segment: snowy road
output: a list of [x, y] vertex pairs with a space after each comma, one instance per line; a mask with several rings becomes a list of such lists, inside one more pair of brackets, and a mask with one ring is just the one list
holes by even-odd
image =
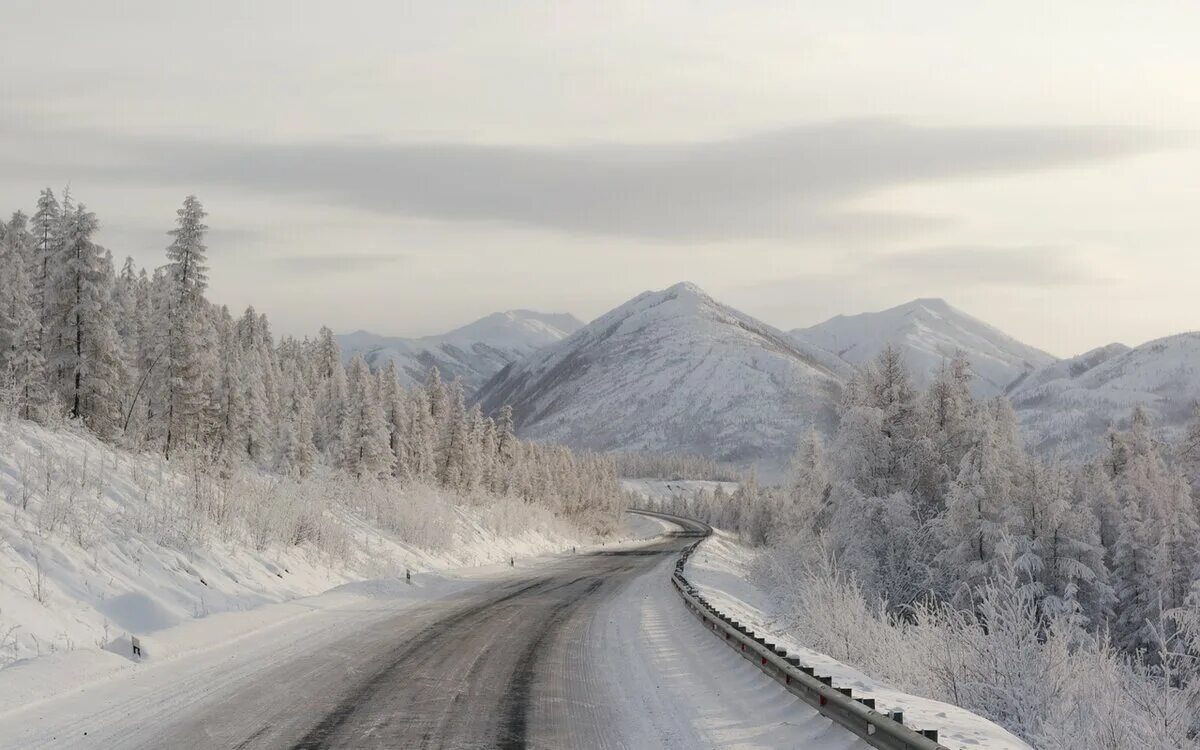
[[786, 693], [701, 628], [672, 593], [668, 581], [669, 564], [686, 539], [665, 539], [637, 548], [563, 558], [548, 565], [415, 606], [337, 611], [253, 636], [230, 647], [146, 669], [0, 717], [0, 743], [23, 747], [160, 748], [164, 747], [275, 748], [363, 747], [368, 748], [651, 748], [756, 747], [857, 748], [856, 741]]

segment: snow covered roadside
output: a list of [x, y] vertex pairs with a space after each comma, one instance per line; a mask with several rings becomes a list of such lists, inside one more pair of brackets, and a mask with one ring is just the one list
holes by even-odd
[[768, 595], [752, 583], [750, 574], [755, 553], [727, 532], [715, 531], [688, 560], [686, 575], [716, 607], [760, 633], [770, 634], [771, 639], [801, 658], [801, 663], [814, 667], [818, 673], [831, 675], [836, 686], [853, 688], [855, 695], [875, 698], [881, 711], [900, 709], [904, 711], [906, 723], [913, 727], [939, 729], [940, 742], [950, 748], [986, 748], [990, 750], [1030, 750], [1030, 746], [995, 724], [959, 707], [897, 691], [828, 656], [808, 649], [788, 635], [787, 631], [779, 626], [779, 613]]
[[[595, 540], [509, 498], [467, 505], [428, 488], [416, 488], [408, 495], [389, 498], [419, 526], [411, 536], [431, 540], [427, 546], [415, 546], [351, 510], [353, 504], [332, 502], [318, 491], [355, 491], [332, 480], [294, 503], [319, 503], [315, 514], [300, 508], [305, 541], [284, 544], [276, 539], [297, 520], [292, 508], [278, 509], [278, 490], [273, 497], [246, 497], [238, 511], [251, 519], [222, 525], [199, 515], [192, 507], [200, 490], [158, 457], [123, 452], [71, 428], [46, 429], [26, 421], [0, 421], [0, 673], [9, 683], [18, 667], [31, 699], [39, 690], [27, 661], [37, 657], [70, 664], [79, 680], [105, 673], [131, 657], [130, 636], [139, 637], [146, 661], [165, 657], [203, 645], [210, 621], [221, 637], [265, 627], [304, 608], [329, 606], [327, 601], [300, 604], [296, 601], [340, 588], [341, 595], [366, 581], [398, 581], [410, 569], [423, 583], [435, 580], [426, 573], [508, 563], [514, 557], [518, 566], [570, 548], [584, 549]], [[608, 543], [660, 534], [661, 525], [639, 518]]]
[[[0, 671], [0, 729], [7, 718], [26, 712], [51, 699], [60, 699], [66, 695], [87, 704], [87, 692], [102, 688], [117, 679], [130, 678], [146, 683], [177, 683], [188, 675], [208, 668], [210, 653], [225, 661], [234, 650], [242, 661], [251, 653], [261, 662], [282, 658], [302, 645], [338, 636], [347, 622], [357, 626], [423, 604], [436, 601], [475, 586], [511, 577], [514, 568], [504, 563], [413, 575], [411, 582], [399, 577], [345, 583], [322, 594], [261, 606], [247, 611], [227, 612], [192, 620], [139, 638], [144, 657], [132, 660], [128, 636], [108, 649], [82, 648], [19, 661]], [[674, 526], [654, 519], [630, 515], [621, 541], [577, 547], [577, 552], [635, 546]], [[515, 561], [517, 570], [540, 566], [570, 552], [559, 552], [526, 557]]]

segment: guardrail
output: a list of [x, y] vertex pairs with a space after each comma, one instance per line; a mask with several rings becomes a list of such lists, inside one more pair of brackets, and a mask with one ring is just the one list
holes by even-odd
[[851, 689], [834, 686], [831, 677], [818, 675], [812, 667], [802, 665], [798, 657], [789, 656], [786, 650], [756, 634], [745, 625], [722, 613], [705, 599], [684, 575], [684, 568], [689, 557], [711, 532], [711, 527], [693, 519], [653, 511], [631, 510], [632, 512], [668, 520], [687, 529], [676, 536], [698, 536], [697, 540], [685, 548], [676, 562], [672, 583], [686, 605], [707, 628], [786, 689], [825, 716], [862, 739], [873, 747], [885, 750], [949, 750], [939, 743], [936, 729], [915, 730], [903, 724], [903, 712], [893, 711], [886, 714], [876, 711], [874, 699], [853, 696]]

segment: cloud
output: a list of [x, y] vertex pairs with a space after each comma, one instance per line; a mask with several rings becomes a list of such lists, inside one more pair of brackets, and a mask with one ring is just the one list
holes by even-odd
[[1174, 145], [1163, 135], [1131, 129], [1043, 127], [922, 127], [891, 120], [856, 120], [803, 125], [720, 140], [683, 143], [603, 144], [545, 147], [448, 143], [396, 144], [352, 142], [269, 143], [81, 134], [104, 142], [112, 156], [74, 167], [132, 183], [167, 182], [195, 189], [210, 184], [297, 195], [392, 215], [455, 222], [495, 222], [581, 234], [687, 242], [758, 238], [903, 237], [948, 221], [942, 216], [863, 211], [852, 207], [855, 201], [894, 186], [1044, 170], [1144, 153]]
[[949, 284], [983, 286], [1053, 287], [1084, 284], [1105, 283], [1109, 281], [1079, 259], [1071, 248], [1050, 246], [945, 246], [926, 248], [884, 256], [871, 262], [873, 271], [908, 281], [924, 282], [931, 285]]
[[1062, 246], [955, 245], [919, 248], [894, 253], [857, 252], [853, 264], [833, 270], [818, 270], [795, 277], [769, 279], [745, 285], [740, 289], [749, 292], [790, 296], [798, 289], [826, 289], [842, 295], [848, 287], [880, 289], [909, 289], [920, 295], [939, 289], [992, 287], [999, 288], [1050, 288], [1112, 283], [1112, 279], [1099, 272], [1083, 260], [1075, 249]]
[[322, 274], [369, 271], [389, 266], [404, 260], [404, 256], [344, 253], [338, 254], [285, 256], [270, 258], [269, 263], [286, 271], [298, 274], [322, 273]]

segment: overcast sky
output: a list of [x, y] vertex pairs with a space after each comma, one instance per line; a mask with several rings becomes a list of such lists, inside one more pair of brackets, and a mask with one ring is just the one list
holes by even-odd
[[253, 302], [285, 334], [362, 328], [395, 335], [436, 333], [500, 309], [527, 308], [593, 317], [639, 292], [690, 279], [721, 299], [784, 329], [932, 295], [944, 298], [1031, 344], [1065, 356], [1118, 339], [1129, 344], [1200, 327], [1200, 5], [1193, 0], [1038, 2], [622, 2], [215, 2], [7, 0], [0, 24], [0, 211], [31, 210], [39, 188], [66, 186], [101, 217], [103, 244], [148, 266], [159, 265], [176, 208], [188, 192], [199, 196], [210, 213], [211, 298], [238, 308]]

